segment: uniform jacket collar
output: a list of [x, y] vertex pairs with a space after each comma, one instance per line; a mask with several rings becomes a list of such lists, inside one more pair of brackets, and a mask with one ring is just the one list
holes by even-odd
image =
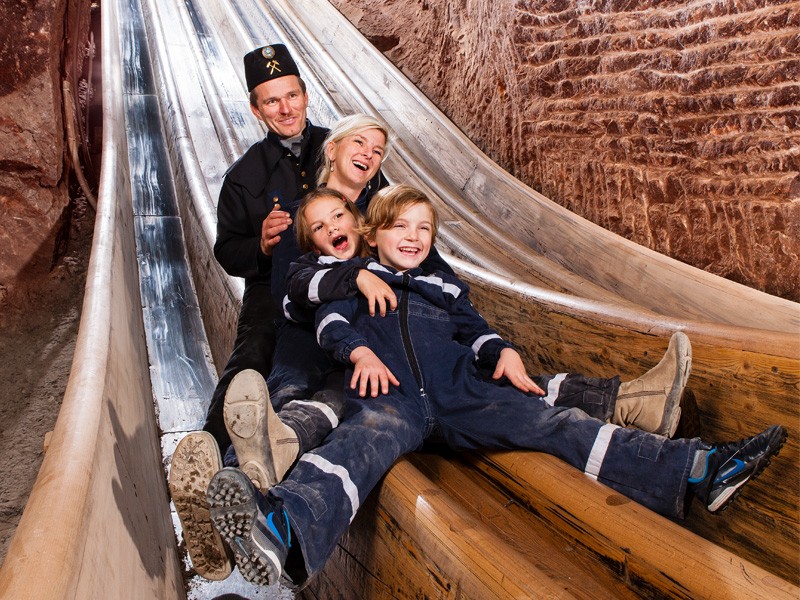
[[[270, 131], [264, 138], [250, 147], [229, 169], [226, 176], [245, 188], [254, 196], [260, 195], [267, 186], [270, 176], [274, 173], [279, 162], [288, 151], [280, 142], [278, 137]], [[318, 152], [329, 130], [314, 125], [308, 120], [303, 135], [300, 158], [301, 164], [314, 169], [316, 157], [313, 155]]]

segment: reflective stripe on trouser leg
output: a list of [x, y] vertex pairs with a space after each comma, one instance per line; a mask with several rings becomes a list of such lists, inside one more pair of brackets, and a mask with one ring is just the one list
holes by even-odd
[[601, 468], [605, 457], [608, 450], [611, 439], [615, 430], [619, 428], [617, 425], [607, 424], [599, 429], [597, 436], [593, 445], [584, 470], [585, 474], [593, 479], [597, 480]]
[[307, 401], [299, 400], [293, 400], [286, 404], [281, 411], [294, 408], [305, 408], [311, 411], [318, 411], [328, 420], [331, 429], [337, 427], [339, 423], [339, 419], [331, 407], [324, 403], [311, 400]]
[[300, 455], [319, 446], [328, 434], [339, 425], [344, 405], [344, 395], [339, 391], [323, 390], [314, 394], [310, 400], [291, 400], [282, 407], [278, 414], [282, 421], [288, 425], [297, 433], [300, 444]]
[[547, 384], [547, 395], [542, 399], [550, 406], [554, 406], [560, 390], [561, 384], [567, 376], [567, 373], [562, 373], [554, 376]]
[[352, 507], [352, 512], [349, 519], [351, 523], [355, 516], [360, 505], [358, 493], [358, 490], [352, 481], [348, 472], [344, 467], [332, 463], [320, 456], [315, 454], [305, 454], [300, 459], [300, 461], [308, 462], [314, 465], [322, 471], [335, 476], [341, 480], [341, 484], [345, 494], [349, 497]]
[[549, 407], [570, 407], [579, 408], [591, 416], [604, 421], [609, 421], [612, 415], [618, 389], [620, 384], [619, 377], [614, 377], [609, 379], [589, 377], [574, 373], [562, 373], [555, 375], [538, 375], [532, 379], [547, 393], [542, 399]]

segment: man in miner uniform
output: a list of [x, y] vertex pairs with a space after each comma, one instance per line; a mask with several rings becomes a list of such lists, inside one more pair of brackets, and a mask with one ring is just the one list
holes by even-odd
[[[243, 57], [251, 111], [268, 129], [267, 135], [248, 149], [226, 172], [219, 197], [217, 235], [214, 251], [217, 261], [229, 275], [245, 278], [245, 286], [233, 350], [212, 396], [203, 431], [190, 433], [181, 440], [173, 456], [170, 477], [170, 491], [183, 527], [184, 540], [196, 572], [209, 579], [224, 579], [230, 574], [232, 565], [225, 546], [210, 527], [205, 496], [207, 482], [221, 466], [220, 449], [223, 456], [232, 444], [223, 419], [224, 397], [233, 378], [243, 370], [254, 370], [266, 380], [272, 367], [277, 332], [276, 319], [281, 317], [281, 301], [285, 293], [285, 277], [289, 264], [301, 254], [291, 225], [292, 218], [302, 196], [315, 187], [321, 155], [320, 149], [328, 129], [313, 125], [307, 118], [308, 94], [296, 64], [285, 45], [275, 44], [255, 49]], [[320, 420], [311, 410], [297, 409], [281, 412], [281, 421], [276, 426], [291, 428], [289, 437], [296, 441], [293, 455], [317, 445], [328, 430], [308, 422]]]

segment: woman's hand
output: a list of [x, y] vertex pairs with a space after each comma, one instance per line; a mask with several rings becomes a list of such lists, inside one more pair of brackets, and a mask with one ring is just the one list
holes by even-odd
[[354, 372], [350, 382], [350, 388], [354, 390], [358, 387], [360, 397], [365, 397], [370, 390], [370, 397], [376, 398], [379, 394], [387, 394], [389, 390], [389, 384], [399, 385], [399, 381], [371, 349], [365, 346], [356, 347], [351, 353], [349, 358], [354, 365]]
[[504, 376], [518, 389], [524, 392], [532, 392], [543, 397], [546, 393], [537, 385], [533, 381], [528, 375], [522, 360], [519, 354], [511, 348], [504, 348], [501, 352], [495, 371], [493, 375], [493, 379], [497, 380]]
[[356, 281], [359, 291], [367, 298], [370, 315], [374, 317], [377, 309], [381, 316], [385, 316], [387, 309], [394, 310], [397, 308], [397, 301], [396, 296], [391, 287], [379, 277], [365, 269], [360, 269]]

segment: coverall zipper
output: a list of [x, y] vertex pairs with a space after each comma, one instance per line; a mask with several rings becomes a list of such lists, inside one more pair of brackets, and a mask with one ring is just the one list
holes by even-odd
[[407, 273], [403, 273], [403, 288], [401, 294], [399, 307], [400, 311], [400, 321], [401, 335], [406, 356], [415, 378], [418, 386], [420, 395], [426, 398], [426, 393], [424, 389], [421, 370], [413, 350], [408, 322], [409, 311], [408, 307], [410, 294], [409, 287], [409, 277]]

